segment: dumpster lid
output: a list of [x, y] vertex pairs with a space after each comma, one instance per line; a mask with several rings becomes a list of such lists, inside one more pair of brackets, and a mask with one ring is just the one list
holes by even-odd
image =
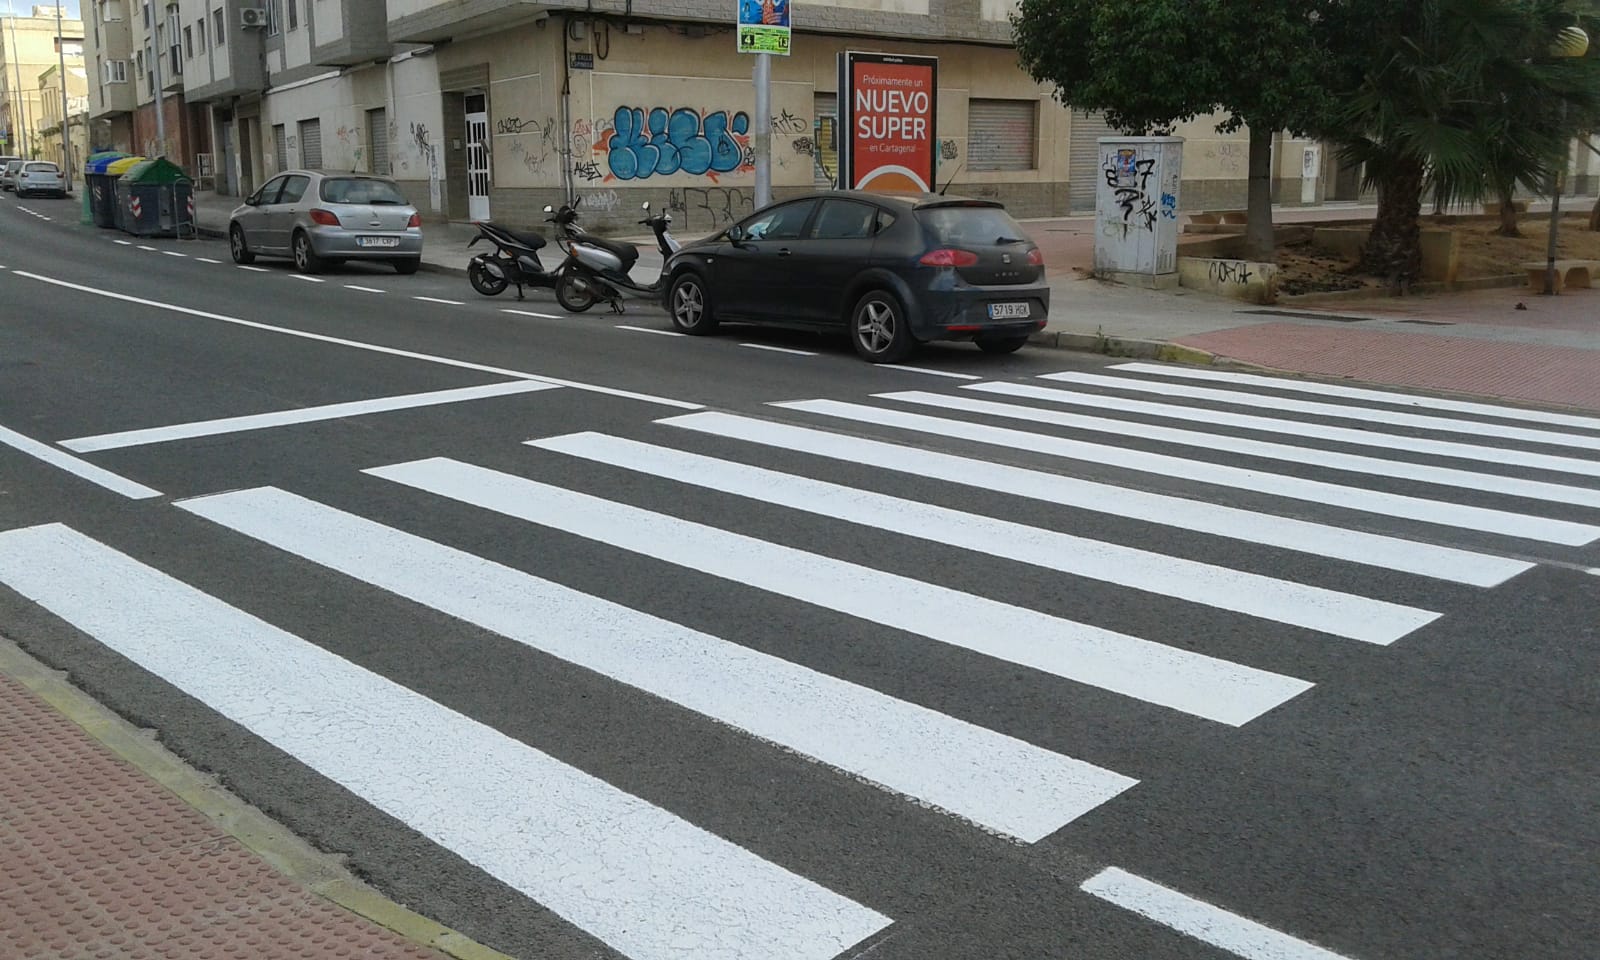
[[131, 156], [110, 161], [103, 170], [105, 174], [113, 176], [120, 176], [131, 167], [146, 161], [146, 158], [138, 156]]
[[179, 166], [164, 158], [157, 158], [152, 160], [144, 160], [125, 169], [120, 179], [129, 183], [142, 184], [168, 184], [192, 182], [191, 178]]
[[89, 174], [104, 174], [108, 165], [117, 160], [126, 158], [130, 155], [119, 151], [102, 151], [91, 155], [85, 162], [84, 173]]

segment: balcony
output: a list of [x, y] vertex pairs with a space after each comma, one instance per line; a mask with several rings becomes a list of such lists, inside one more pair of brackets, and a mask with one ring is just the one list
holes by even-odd
[[330, 23], [330, 17], [319, 7], [316, 38], [327, 41], [316, 44], [311, 53], [312, 63], [329, 66], [346, 66], [386, 59], [391, 55], [393, 49], [388, 36], [388, 15], [384, 0], [343, 0], [336, 4], [325, 4], [330, 13], [336, 8], [340, 19]]

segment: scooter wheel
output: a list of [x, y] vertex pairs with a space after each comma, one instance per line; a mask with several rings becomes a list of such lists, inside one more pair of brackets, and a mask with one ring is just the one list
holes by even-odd
[[586, 311], [596, 303], [597, 299], [594, 291], [569, 272], [563, 275], [555, 287], [555, 296], [562, 308], [572, 313], [581, 313]]
[[508, 281], [492, 274], [481, 260], [474, 260], [469, 263], [467, 271], [469, 281], [474, 289], [479, 293], [485, 296], [495, 296], [505, 291], [508, 286]]

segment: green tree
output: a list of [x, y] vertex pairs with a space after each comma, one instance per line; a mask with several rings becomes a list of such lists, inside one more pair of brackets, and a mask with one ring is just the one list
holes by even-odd
[[1324, 76], [1327, 65], [1317, 38], [1318, 7], [1326, 0], [1023, 0], [1011, 19], [1019, 60], [1035, 80], [1052, 86], [1059, 102], [1082, 109], [1100, 111], [1114, 128], [1134, 135], [1167, 132], [1176, 124], [1216, 110], [1225, 116], [1218, 129], [1227, 133], [1247, 125], [1249, 133], [1247, 257], [1263, 260], [1274, 259], [1271, 205], [1271, 142], [1277, 131], [1307, 132], [1325, 126], [1332, 105]]

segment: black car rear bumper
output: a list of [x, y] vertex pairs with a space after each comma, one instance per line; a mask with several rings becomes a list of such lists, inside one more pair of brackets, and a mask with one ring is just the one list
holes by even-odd
[[[971, 286], [917, 291], [912, 306], [911, 328], [915, 338], [922, 341], [945, 340], [970, 340], [980, 338], [1025, 336], [1043, 329], [1047, 322], [1050, 288], [1043, 284], [1008, 286]], [[1001, 305], [1028, 304], [1028, 315], [1024, 318], [1009, 317], [996, 319], [990, 316], [990, 306]]]

